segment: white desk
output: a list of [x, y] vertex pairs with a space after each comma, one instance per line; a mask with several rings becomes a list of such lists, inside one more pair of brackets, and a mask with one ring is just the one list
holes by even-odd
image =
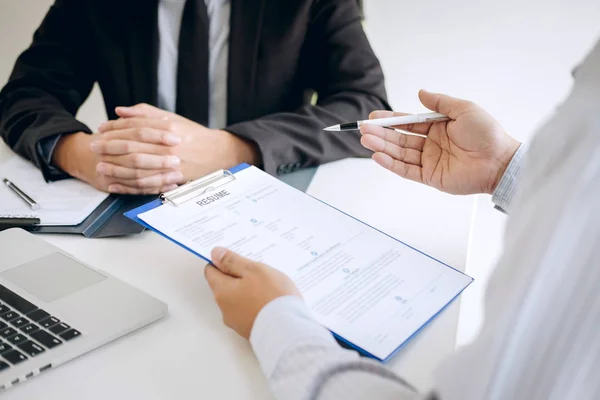
[[[56, 399], [108, 399], [112, 398], [151, 399], [270, 399], [267, 386], [247, 342], [225, 327], [203, 275], [204, 264], [200, 259], [153, 233], [146, 232], [137, 236], [114, 239], [86, 239], [82, 237], [50, 235], [42, 237], [94, 267], [104, 270], [162, 300], [169, 305], [170, 314], [165, 319], [12, 389], [2, 396], [7, 400]], [[473, 198], [447, 196], [433, 190], [401, 180], [366, 160], [347, 160], [320, 168], [309, 189], [310, 193], [376, 226], [454, 266], [463, 269], [465, 262]], [[454, 303], [415, 338], [390, 362], [390, 366], [420, 388], [429, 386], [434, 367], [454, 349], [459, 303]], [[370, 210], [365, 207], [367, 201], [375, 201], [381, 206]], [[9, 154], [4, 145], [0, 145], [0, 161]]]

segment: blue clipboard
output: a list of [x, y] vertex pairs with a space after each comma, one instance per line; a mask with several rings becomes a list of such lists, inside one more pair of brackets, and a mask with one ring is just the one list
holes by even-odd
[[[388, 362], [391, 358], [399, 352], [407, 343], [427, 326], [433, 320], [458, 298], [463, 291], [472, 283], [474, 279], [470, 277], [470, 282], [451, 299], [444, 306], [409, 337], [403, 342], [384, 359], [378, 357], [359, 347], [332, 331], [331, 332], [335, 338], [342, 346], [355, 350], [364, 356], [378, 360], [384, 363]], [[168, 236], [144, 222], [138, 216], [143, 213], [163, 205], [163, 202], [160, 198], [125, 213], [124, 215], [139, 224], [155, 232], [174, 243], [199, 257], [211, 264], [211, 260]], [[332, 206], [316, 198], [316, 200], [378, 232], [393, 239], [394, 240], [441, 264], [458, 272], [463, 275], [467, 275], [445, 263], [383, 232]], [[251, 166], [244, 163], [229, 169], [229, 173], [234, 174]]]
[[[211, 263], [211, 260], [178, 242], [149, 225], [139, 218], [138, 216], [143, 213], [164, 205], [162, 199], [156, 199], [151, 202], [129, 211], [123, 214], [128, 218], [141, 225], [155, 232], [174, 243], [199, 257], [207, 262]], [[250, 165], [244, 163], [236, 166], [228, 170], [232, 175], [240, 171], [250, 167]]]

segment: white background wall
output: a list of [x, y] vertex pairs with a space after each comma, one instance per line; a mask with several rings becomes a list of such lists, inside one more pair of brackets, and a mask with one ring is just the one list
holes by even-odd
[[[389, 96], [392, 104], [398, 110], [413, 112], [422, 110], [416, 95], [419, 88], [444, 92], [476, 101], [494, 115], [513, 136], [525, 141], [552, 110], [569, 89], [572, 69], [600, 35], [600, 2], [596, 0], [456, 0], [452, 1], [418, 0], [365, 0], [366, 30], [386, 72]], [[472, 223], [473, 227], [467, 270], [477, 281], [463, 296], [460, 328], [458, 338], [459, 344], [466, 343], [478, 329], [481, 313], [480, 302], [482, 290], [499, 252], [504, 217], [492, 209], [488, 199], [483, 197], [478, 200]], [[40, 22], [52, 0], [0, 0], [0, 84], [8, 78], [15, 58], [29, 43], [34, 30]], [[78, 116], [93, 128], [106, 118], [100, 95], [96, 90]]]

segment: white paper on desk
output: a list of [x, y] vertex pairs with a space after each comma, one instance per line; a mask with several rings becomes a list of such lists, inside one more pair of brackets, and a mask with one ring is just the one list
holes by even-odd
[[183, 245], [207, 258], [215, 246], [226, 247], [254, 260], [263, 262], [282, 271], [292, 278], [301, 291], [308, 306], [319, 322], [349, 342], [380, 359], [385, 359], [465, 288], [471, 282], [471, 278], [344, 214], [323, 203], [288, 186], [254, 167], [250, 167], [235, 174], [236, 179], [215, 191], [178, 206], [164, 205], [139, 215], [143, 221]]
[[[83, 182], [73, 179], [63, 180], [55, 182], [46, 183], [40, 171], [29, 162], [17, 156], [14, 156], [0, 166], [0, 216], [12, 216], [31, 215], [39, 217], [43, 225], [76, 225], [80, 223], [106, 199], [108, 195]], [[21, 199], [5, 185], [1, 183], [1, 178], [6, 178], [28, 195], [40, 205], [40, 209], [34, 211]]]

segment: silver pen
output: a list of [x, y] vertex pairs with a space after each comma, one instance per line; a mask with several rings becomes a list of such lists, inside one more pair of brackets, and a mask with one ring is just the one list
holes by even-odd
[[343, 131], [358, 130], [362, 125], [367, 124], [375, 125], [385, 127], [387, 128], [393, 126], [422, 123], [435, 122], [441, 122], [450, 120], [450, 118], [443, 113], [430, 113], [407, 115], [384, 118], [379, 119], [365, 120], [341, 124], [331, 126], [323, 129], [326, 131], [334, 131], [332, 132]]
[[32, 210], [36, 210], [40, 208], [39, 204], [34, 201], [33, 199], [20, 189], [13, 183], [7, 179], [5, 178], [4, 177], [3, 182], [4, 184], [17, 195], [25, 202], [27, 203]]

